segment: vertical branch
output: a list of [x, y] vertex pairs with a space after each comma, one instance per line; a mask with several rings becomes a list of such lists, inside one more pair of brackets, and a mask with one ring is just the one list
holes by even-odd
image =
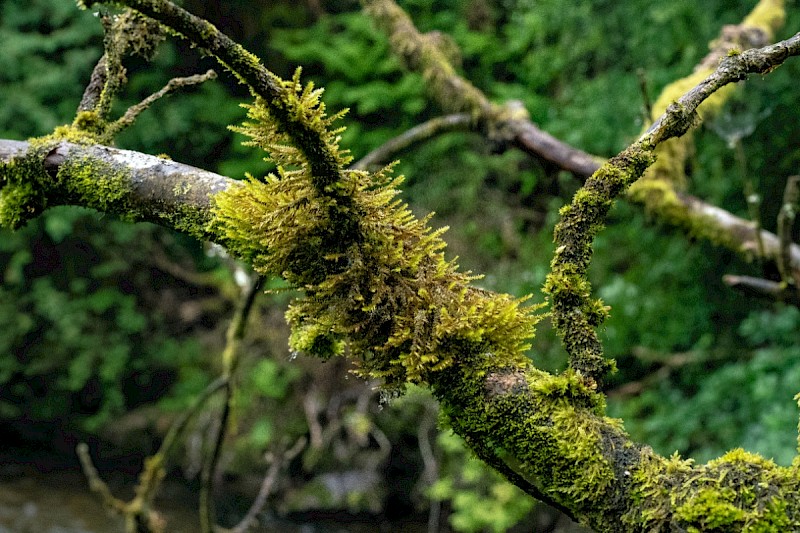
[[736, 137], [734, 141], [734, 148], [736, 164], [742, 181], [747, 205], [750, 218], [753, 224], [758, 253], [758, 261], [763, 263], [766, 258], [765, 248], [761, 234], [761, 228], [762, 228], [760, 211], [761, 205], [761, 199], [759, 194], [747, 169], [747, 160], [745, 155], [742, 141], [740, 137]]
[[639, 87], [643, 102], [644, 124], [646, 125], [653, 119], [653, 104], [649, 92], [647, 78], [644, 69], [638, 68], [636, 72], [639, 84]]
[[634, 183], [653, 162], [653, 152], [656, 146], [672, 138], [682, 136], [698, 122], [697, 107], [728, 84], [744, 80], [752, 73], [771, 71], [789, 57], [800, 54], [800, 32], [790, 39], [759, 49], [754, 49], [726, 57], [712, 73], [697, 81], [696, 85], [667, 107], [666, 112], [634, 143], [595, 172], [575, 195], [571, 203], [560, 210], [561, 218], [555, 229], [554, 238], [557, 246], [544, 289], [551, 296], [553, 323], [568, 352], [570, 368], [577, 372], [591, 389], [601, 384], [606, 373], [614, 368], [615, 362], [604, 359], [602, 346], [595, 330], [608, 314], [602, 300], [591, 298], [591, 287], [586, 275], [593, 254], [592, 243], [595, 236], [602, 228], [613, 200]]
[[800, 284], [797, 279], [797, 276], [791, 266], [792, 228], [795, 220], [797, 209], [800, 204], [800, 176], [791, 176], [787, 180], [784, 192], [783, 203], [777, 218], [777, 229], [780, 245], [780, 252], [778, 256], [778, 266], [782, 281], [788, 287], [792, 287], [796, 289]]
[[245, 333], [248, 318], [256, 297], [264, 282], [264, 276], [256, 276], [243, 291], [243, 296], [226, 333], [226, 344], [222, 354], [224, 387], [224, 402], [217, 426], [213, 432], [211, 447], [208, 459], [204, 464], [201, 474], [201, 485], [199, 514], [202, 533], [213, 533], [216, 520], [214, 500], [214, 479], [231, 411], [231, 403], [234, 390], [233, 375], [238, 365], [241, 341]]

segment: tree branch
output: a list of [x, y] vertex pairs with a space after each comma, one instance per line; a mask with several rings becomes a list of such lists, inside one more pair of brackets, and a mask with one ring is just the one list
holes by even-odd
[[[501, 108], [493, 104], [476, 88], [457, 73], [433, 41], [415, 29], [411, 20], [392, 0], [362, 0], [365, 10], [388, 35], [395, 53], [405, 58], [405, 62], [409, 69], [424, 72], [431, 96], [444, 108], [460, 107], [480, 116], [473, 123], [473, 129], [487, 136], [496, 132], [503, 132], [507, 142], [533, 157], [543, 159], [586, 179], [599, 169], [606, 158], [589, 154], [565, 143], [543, 131], [524, 113], [503, 113]], [[660, 179], [637, 184], [637, 192], [628, 198], [642, 204], [663, 222], [679, 227], [699, 238], [704, 238], [750, 258], [758, 253], [759, 235], [765, 244], [766, 259], [777, 260], [779, 248], [772, 245], [775, 235], [764, 231], [757, 233], [750, 222], [693, 196], [675, 190]], [[740, 25], [725, 26], [709, 53], [697, 67], [702, 70], [712, 69], [729, 54], [766, 44], [768, 38], [783, 22], [783, 2], [779, 0], [761, 0]], [[800, 248], [792, 245], [792, 266], [800, 273]], [[671, 168], [682, 166], [683, 161], [674, 161], [665, 154], [661, 161]], [[660, 114], [672, 100], [663, 101], [664, 95], [654, 107]], [[685, 91], [681, 91], [670, 98], [675, 99]]]
[[[6, 140], [0, 140], [0, 165], [7, 165], [6, 169], [0, 168], [0, 189], [8, 182], [15, 180], [14, 171], [22, 166], [28, 174], [19, 177], [39, 184], [44, 196], [37, 205], [21, 207], [19, 215], [25, 220], [39, 214], [45, 208], [57, 205], [79, 205], [114, 214], [123, 215], [134, 221], [148, 221], [177, 229], [203, 239], [211, 237], [207, 225], [210, 219], [211, 196], [238, 184], [234, 180], [194, 167], [151, 155], [99, 145], [80, 145], [64, 141], [48, 143], [43, 149], [36, 143]], [[0, 205], [0, 210], [14, 208], [10, 205]]]
[[613, 362], [604, 359], [602, 346], [595, 330], [607, 316], [607, 310], [601, 300], [592, 299], [586, 273], [593, 254], [592, 243], [595, 236], [602, 227], [613, 200], [634, 183], [654, 161], [654, 153], [656, 146], [674, 137], [680, 137], [698, 122], [697, 107], [725, 85], [746, 79], [749, 74], [770, 72], [789, 57], [800, 54], [800, 32], [790, 39], [759, 49], [754, 49], [724, 58], [715, 70], [668, 107], [665, 113], [634, 143], [595, 172], [575, 195], [571, 204], [561, 209], [561, 219], [555, 229], [556, 248], [545, 287], [552, 300], [552, 320], [556, 330], [562, 338], [570, 359], [570, 367], [583, 375], [590, 387], [596, 385], [613, 366]]
[[470, 130], [472, 121], [470, 114], [460, 113], [433, 118], [408, 130], [402, 134], [388, 141], [368, 154], [351, 166], [352, 169], [367, 170], [372, 166], [378, 166], [389, 163], [394, 155], [418, 142], [431, 138], [436, 135], [454, 131]]
[[[305, 114], [293, 95], [295, 87], [287, 84], [263, 66], [257, 57], [235, 42], [209, 22], [194, 15], [167, 0], [119, 0], [118, 2], [147, 16], [178, 33], [196, 45], [205, 49], [242, 81], [249, 86], [253, 94], [261, 98], [283, 130], [296, 144], [307, 158], [313, 175], [323, 187], [341, 179], [342, 163], [331, 143], [319, 126], [304, 120]], [[97, 0], [83, 0], [84, 6], [89, 7], [101, 2]]]
[[[135, 220], [150, 218], [196, 235], [210, 234], [247, 250], [260, 248], [260, 254], [250, 256], [262, 272], [281, 272], [303, 283], [310, 295], [291, 309], [295, 325], [293, 341], [311, 353], [332, 356], [345, 338], [370, 371], [390, 379], [429, 384], [450, 424], [481, 457], [498, 457], [519, 476], [519, 484], [535, 488], [597, 531], [790, 530], [800, 524], [800, 502], [796, 468], [785, 468], [739, 449], [705, 465], [656, 455], [652, 450], [631, 441], [618, 422], [605, 416], [605, 398], [596, 391], [594, 379], [602, 369], [591, 360], [593, 345], [577, 343], [571, 368], [558, 377], [539, 370], [520, 355], [537, 319], [517, 300], [469, 286], [469, 279], [444, 260], [438, 235], [393, 203], [394, 192], [364, 173], [351, 171], [330, 185], [352, 196], [363, 237], [342, 250], [338, 270], [320, 268], [320, 258], [332, 255], [327, 246], [351, 227], [321, 219], [318, 200], [296, 174], [239, 187], [207, 177], [200, 194], [159, 188], [157, 195], [172, 195], [170, 206], [178, 211], [171, 220], [137, 180], [149, 179], [140, 169], [162, 169], [145, 156], [99, 147], [83, 147], [50, 141], [31, 145], [25, 155], [0, 168], [5, 203], [9, 186], [35, 188], [35, 200], [17, 207], [18, 218], [29, 207], [39, 210], [56, 203], [75, 203], [114, 213], [132, 213]], [[716, 87], [774, 65], [800, 51], [800, 35], [776, 46], [724, 59], [719, 72], [668, 110], [666, 117], [631, 147], [596, 172], [563, 215], [550, 290], [566, 318], [589, 328], [602, 318], [603, 308], [590, 301], [584, 274], [591, 256], [590, 244], [613, 199], [646, 169], [654, 145], [691, 127], [697, 105]], [[226, 234], [208, 230], [210, 221], [226, 225]], [[314, 139], [304, 139], [303, 152], [318, 145]], [[207, 196], [215, 185], [221, 187], [212, 200]], [[7, 149], [18, 154], [19, 145]]]

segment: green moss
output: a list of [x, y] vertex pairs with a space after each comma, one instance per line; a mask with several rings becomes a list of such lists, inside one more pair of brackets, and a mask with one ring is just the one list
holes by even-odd
[[29, 220], [38, 216], [49, 206], [67, 204], [79, 205], [110, 213], [127, 214], [130, 208], [128, 201], [130, 193], [130, 171], [114, 167], [100, 160], [87, 157], [70, 157], [60, 165], [57, 175], [52, 176], [44, 168], [44, 159], [61, 139], [60, 134], [66, 133], [71, 141], [91, 142], [91, 139], [74, 128], [67, 126], [57, 129], [55, 133], [39, 139], [32, 139], [27, 153], [8, 162], [0, 165], [0, 173], [3, 177], [0, 190], [0, 224], [11, 229], [16, 229], [22, 226]]
[[706, 531], [718, 531], [722, 530], [741, 531], [746, 515], [744, 511], [736, 507], [733, 501], [736, 496], [731, 489], [717, 489], [705, 488], [700, 490], [685, 503], [676, 509], [676, 515], [679, 520], [688, 524], [687, 530], [692, 533], [698, 533]]
[[[611, 496], [617, 475], [610, 461], [612, 442], [626, 442], [618, 421], [605, 417], [605, 398], [588, 386], [582, 376], [571, 370], [557, 376], [528, 367], [525, 372], [502, 366], [502, 358], [491, 352], [482, 352], [477, 344], [460, 345], [462, 356], [459, 364], [440, 373], [432, 387], [450, 426], [474, 449], [478, 456], [501, 471], [508, 464], [525, 479], [534, 480], [536, 487], [555, 502], [568, 502], [569, 507], [588, 524], [600, 531], [609, 530], [608, 512], [616, 504]], [[619, 453], [637, 454], [636, 449], [623, 450], [621, 444]]]
[[603, 358], [601, 345], [594, 329], [604, 320], [609, 311], [601, 301], [591, 299], [591, 288], [585, 274], [592, 257], [592, 241], [602, 227], [613, 200], [636, 180], [653, 161], [652, 146], [645, 141], [632, 146], [602, 166], [575, 195], [571, 203], [560, 210], [561, 219], [555, 229], [555, 240], [557, 247], [551, 265], [551, 271], [546, 280], [544, 290], [550, 297], [552, 304], [552, 320], [556, 330], [562, 338], [570, 358], [570, 367], [582, 373], [589, 383], [596, 383], [614, 368], [614, 363]]
[[393, 2], [377, 0], [361, 2], [365, 5], [365, 12], [373, 18], [377, 25], [385, 29], [390, 39], [390, 43], [394, 51], [404, 62], [409, 69], [420, 71], [424, 79], [428, 91], [445, 110], [468, 112], [476, 119], [491, 119], [493, 114], [503, 115], [503, 110], [492, 105], [481, 91], [457, 74], [451, 61], [455, 45], [439, 34], [420, 34], [407, 14]]
[[523, 300], [470, 287], [471, 276], [457, 271], [456, 265], [444, 259], [441, 232], [430, 229], [426, 220], [416, 220], [405, 205], [395, 199], [398, 180], [391, 178], [388, 168], [373, 174], [349, 171], [335, 189], [349, 191], [351, 201], [347, 213], [359, 214], [358, 224], [351, 226], [351, 218], [338, 218], [340, 203], [319, 194], [308, 174], [302, 171], [281, 171], [262, 182], [252, 180], [243, 187], [232, 188], [215, 197], [215, 231], [237, 255], [248, 258], [259, 272], [282, 276], [296, 286], [305, 289], [306, 297], [294, 302], [287, 315], [293, 327], [291, 347], [326, 358], [339, 353], [346, 338], [363, 375], [383, 378], [389, 386], [426, 381], [430, 374], [452, 365], [460, 356], [457, 347], [468, 342], [506, 355], [505, 363], [522, 364], [536, 318], [533, 308], [522, 307]]
[[639, 505], [631, 507], [625, 518], [625, 523], [640, 530], [666, 531], [675, 529], [687, 531], [748, 532], [794, 531], [800, 526], [796, 512], [790, 512], [786, 502], [796, 501], [800, 483], [793, 469], [776, 466], [774, 462], [740, 449], [736, 449], [705, 465], [696, 466], [675, 456], [669, 459], [657, 457], [650, 450], [632, 476], [634, 487], [632, 496]]
[[[36, 192], [31, 184], [11, 184], [3, 187], [2, 191], [0, 191], [0, 225], [10, 229], [17, 229], [25, 225], [28, 220], [39, 215], [44, 208], [44, 200], [41, 195]], [[0, 167], [0, 173], [7, 174], [16, 170], [8, 166]]]
[[76, 116], [69, 131], [63, 128], [57, 133], [62, 139], [80, 143], [83, 136], [93, 136], [98, 139], [102, 138], [108, 126], [107, 122], [95, 111], [79, 111]]
[[785, 0], [761, 0], [758, 4], [744, 20], [742, 25], [758, 27], [767, 33], [768, 41], [773, 39], [776, 31], [783, 27], [786, 15], [785, 8]]
[[[416, 220], [406, 205], [396, 199], [402, 178], [393, 178], [390, 166], [373, 173], [342, 169], [350, 160], [349, 154], [338, 147], [339, 130], [333, 126], [342, 113], [329, 117], [312, 84], [301, 86], [298, 71], [290, 82], [279, 81], [284, 90], [280, 102], [266, 102], [260, 98], [248, 109], [249, 122], [237, 130], [251, 137], [249, 144], [263, 148], [279, 168], [261, 181], [252, 178], [243, 186], [230, 188], [214, 197], [212, 232], [235, 254], [250, 261], [260, 273], [281, 276], [305, 292], [305, 297], [294, 302], [286, 315], [293, 328], [291, 348], [325, 358], [341, 353], [345, 339], [358, 362], [360, 375], [382, 378], [390, 388], [427, 381], [431, 374], [451, 366], [461, 355], [456, 347], [468, 342], [504, 355], [506, 364], [522, 366], [536, 320], [534, 308], [524, 307], [523, 300], [470, 287], [473, 278], [444, 257], [443, 229], [433, 230], [426, 219]], [[316, 174], [311, 160], [274, 110], [275, 104], [293, 110], [292, 119], [318, 135], [341, 170], [334, 174]]]
[[0, 163], [0, 175], [2, 179], [0, 183], [0, 225], [12, 229], [17, 229], [25, 225], [27, 221], [40, 215], [48, 205], [48, 197], [47, 192], [52, 185], [50, 177], [45, 170], [43, 164], [44, 157], [52, 147], [52, 143], [40, 141], [32, 143], [26, 155], [17, 157], [6, 163]]
[[87, 157], [69, 158], [60, 166], [56, 179], [66, 198], [71, 203], [92, 208], [102, 212], [110, 212], [122, 214], [127, 213], [129, 205], [127, 201], [130, 195], [131, 171], [113, 166], [100, 160]]

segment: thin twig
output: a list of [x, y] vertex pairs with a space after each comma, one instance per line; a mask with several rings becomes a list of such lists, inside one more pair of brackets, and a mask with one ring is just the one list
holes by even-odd
[[724, 275], [723, 282], [733, 289], [741, 292], [746, 295], [770, 299], [784, 302], [800, 308], [800, 295], [794, 286], [788, 286], [782, 282], [775, 281], [747, 276], [733, 275]]
[[[208, 22], [167, 0], [118, 0], [118, 2], [147, 16], [186, 38], [195, 45], [204, 49], [250, 87], [252, 92], [263, 99], [274, 119], [306, 156], [313, 176], [323, 186], [341, 179], [343, 170], [339, 156], [326, 135], [318, 126], [306, 123], [296, 101], [288, 97], [295, 91], [295, 87], [289, 87], [279, 78], [263, 66], [256, 57]], [[82, 0], [83, 4], [89, 7], [101, 2], [96, 0]]]
[[[215, 428], [212, 432], [211, 441], [211, 450], [208, 457], [204, 463], [201, 473], [201, 485], [199, 497], [199, 515], [201, 533], [214, 533], [216, 521], [216, 512], [214, 498], [214, 479], [225, 435], [230, 414], [230, 402], [225, 400]], [[225, 396], [227, 400], [231, 397], [233, 391], [228, 380], [225, 386]]]
[[[436, 414], [435, 410], [432, 412], [428, 404], [426, 404], [422, 419], [419, 424], [417, 434], [419, 451], [423, 462], [423, 478], [425, 483], [430, 487], [436, 481], [439, 471], [439, 466], [430, 437], [430, 433], [436, 428]], [[428, 533], [434, 533], [438, 532], [441, 512], [441, 500], [433, 498], [428, 498], [430, 503], [428, 521]]]
[[115, 498], [106, 483], [102, 480], [93, 464], [86, 443], [80, 443], [76, 448], [84, 474], [89, 481], [91, 490], [99, 496], [104, 505], [115, 513], [124, 517], [128, 531], [138, 531], [142, 526], [148, 531], [156, 531], [161, 520], [159, 515], [152, 509], [152, 505], [164, 476], [166, 459], [170, 454], [177, 440], [178, 435], [182, 434], [192, 417], [197, 414], [208, 399], [227, 383], [227, 378], [220, 377], [205, 388], [202, 392], [171, 426], [156, 454], [147, 458], [134, 491], [135, 497], [128, 502]]
[[90, 77], [90, 80], [85, 89], [78, 108], [78, 112], [83, 111], [91, 111], [95, 109], [99, 102], [100, 96], [107, 79], [107, 55], [104, 53], [96, 64]]
[[368, 154], [350, 167], [354, 170], [366, 170], [372, 167], [388, 163], [396, 154], [413, 145], [443, 133], [458, 131], [466, 131], [470, 130], [474, 121], [468, 113], [457, 113], [434, 118], [412, 128], [400, 135], [388, 141]]
[[753, 224], [758, 252], [757, 257], [759, 262], [763, 262], [766, 257], [764, 243], [761, 237], [761, 228], [762, 228], [760, 211], [761, 207], [761, 198], [757, 191], [752, 178], [747, 168], [747, 160], [741, 138], [737, 136], [733, 142], [736, 165], [740, 175], [743, 185], [746, 203], [748, 208], [749, 217]]
[[640, 68], [636, 70], [637, 80], [638, 78], [640, 92], [642, 97], [644, 114], [644, 123], [647, 124], [653, 119], [653, 107], [651, 98], [649, 94], [647, 77], [644, 69]]
[[800, 176], [792, 176], [787, 179], [784, 191], [783, 203], [778, 215], [777, 222], [777, 232], [780, 245], [780, 252], [778, 256], [778, 266], [782, 281], [788, 286], [792, 286], [797, 290], [800, 285], [797, 281], [796, 276], [791, 266], [792, 230], [800, 200]]
[[202, 533], [213, 533], [215, 527], [214, 480], [221, 451], [224, 440], [231, 411], [231, 404], [234, 390], [232, 378], [239, 362], [239, 346], [244, 336], [249, 315], [256, 297], [262, 287], [265, 280], [264, 276], [254, 276], [243, 292], [242, 298], [226, 333], [226, 343], [222, 356], [223, 363], [224, 393], [225, 398], [216, 429], [213, 433], [210, 454], [202, 469], [201, 480], [199, 515]]
[[186, 77], [180, 77], [171, 79], [163, 88], [147, 97], [139, 103], [132, 106], [126, 111], [124, 115], [115, 121], [108, 125], [105, 135], [112, 138], [124, 129], [132, 125], [136, 118], [152, 104], [159, 99], [181, 88], [199, 84], [217, 77], [216, 73], [212, 70], [208, 70], [205, 74], [199, 74]]
[[104, 506], [120, 514], [124, 514], [127, 505], [122, 501], [113, 496], [113, 494], [107, 484], [103, 481], [93, 463], [89, 451], [88, 445], [82, 442], [77, 445], [76, 452], [79, 458], [83, 472], [90, 484], [90, 490], [99, 496]]
[[297, 456], [305, 448], [306, 442], [305, 437], [300, 437], [290, 449], [283, 452], [273, 454], [270, 466], [263, 480], [258, 494], [250, 508], [244, 517], [237, 525], [230, 529], [227, 533], [246, 533], [256, 521], [258, 515], [263, 509], [281, 470]]

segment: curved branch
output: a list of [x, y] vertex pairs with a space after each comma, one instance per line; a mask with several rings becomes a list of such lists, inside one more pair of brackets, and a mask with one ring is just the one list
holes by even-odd
[[393, 155], [419, 142], [431, 138], [436, 135], [448, 132], [470, 130], [473, 121], [470, 115], [465, 113], [459, 113], [433, 118], [408, 130], [402, 134], [388, 141], [368, 154], [351, 166], [352, 169], [361, 170], [366, 170], [373, 166], [389, 163]]
[[724, 58], [714, 71], [668, 107], [665, 113], [633, 144], [600, 168], [575, 195], [571, 204], [561, 209], [561, 221], [555, 227], [555, 241], [557, 246], [544, 289], [552, 296], [552, 319], [555, 328], [562, 338], [570, 359], [570, 367], [582, 374], [590, 386], [595, 386], [614, 365], [603, 357], [603, 350], [595, 329], [607, 317], [607, 310], [602, 301], [592, 299], [586, 272], [592, 257], [592, 241], [602, 227], [613, 200], [634, 183], [654, 161], [653, 153], [657, 145], [685, 133], [698, 122], [697, 107], [725, 85], [746, 79], [749, 74], [770, 72], [788, 58], [800, 54], [800, 32], [790, 39], [759, 49], [754, 49]]
[[[433, 41], [415, 29], [411, 20], [393, 0], [362, 0], [365, 10], [388, 35], [395, 53], [404, 57], [410, 69], [425, 72], [432, 98], [445, 108], [456, 102], [476, 113], [484, 113], [473, 124], [473, 129], [489, 137], [501, 131], [506, 141], [531, 156], [549, 161], [585, 180], [599, 169], [606, 158], [587, 153], [563, 142], [542, 130], [523, 113], [505, 113], [502, 108], [491, 104], [483, 94], [466, 80], [459, 76]], [[749, 258], [758, 253], [759, 236], [765, 243], [766, 260], [777, 260], [779, 248], [774, 245], [775, 235], [766, 231], [757, 232], [750, 222], [688, 194], [680, 193], [660, 182], [655, 182], [646, 190], [628, 198], [653, 211], [660, 220], [735, 251]], [[709, 53], [697, 67], [701, 69], [712, 69], [724, 58], [745, 49], [766, 44], [768, 37], [783, 23], [783, 2], [779, 0], [761, 0], [740, 25], [724, 27]], [[791, 266], [800, 274], [800, 248], [793, 244]], [[458, 95], [462, 88], [465, 94]]]

